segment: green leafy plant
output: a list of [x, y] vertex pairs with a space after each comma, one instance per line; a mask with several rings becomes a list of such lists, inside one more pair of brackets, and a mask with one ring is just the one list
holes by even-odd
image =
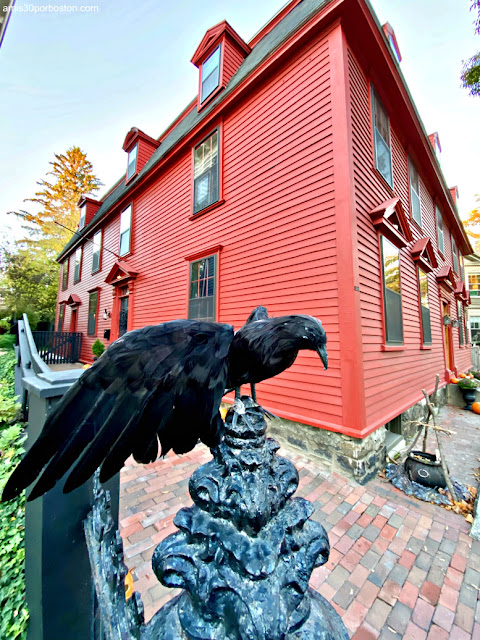
[[93, 343], [92, 348], [92, 352], [94, 356], [98, 358], [102, 355], [105, 350], [105, 345], [97, 338], [95, 342]]
[[467, 378], [460, 378], [457, 384], [457, 386], [463, 389], [476, 389], [479, 385], [479, 381], [474, 378], [475, 379]]
[[471, 372], [474, 376], [475, 379], [479, 379], [480, 381], [480, 371], [471, 371]]
[[6, 330], [4, 331], [9, 331], [11, 326], [10, 324], [11, 318], [9, 317], [5, 317], [0, 320], [0, 328]]
[[3, 334], [1, 335], [0, 336], [0, 349], [12, 349], [15, 343], [16, 336], [11, 334]]
[[[26, 640], [28, 616], [25, 600], [24, 561], [25, 557], [24, 540], [25, 516], [25, 492], [19, 498], [0, 504], [0, 605], [1, 609], [0, 624], [0, 639], [5, 640]], [[22, 435], [23, 425], [19, 423], [9, 424], [10, 420], [16, 415], [17, 407], [14, 398], [14, 368], [15, 358], [13, 353], [8, 353], [0, 357], [0, 493], [14, 468], [21, 459], [25, 437]]]

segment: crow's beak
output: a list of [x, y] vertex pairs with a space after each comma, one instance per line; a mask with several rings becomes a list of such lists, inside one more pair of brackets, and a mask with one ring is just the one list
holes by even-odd
[[317, 351], [324, 365], [324, 366], [325, 371], [328, 367], [328, 356], [326, 348], [326, 345], [324, 345], [316, 348]]

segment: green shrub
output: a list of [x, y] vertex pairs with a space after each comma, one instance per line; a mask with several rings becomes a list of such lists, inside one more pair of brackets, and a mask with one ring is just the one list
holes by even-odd
[[0, 335], [0, 349], [9, 349], [13, 348], [14, 344], [15, 344], [16, 336], [11, 334], [4, 334]]
[[93, 343], [92, 348], [92, 352], [94, 356], [99, 357], [102, 355], [105, 350], [105, 345], [97, 338], [95, 342]]
[[[25, 492], [17, 498], [5, 503], [0, 503], [0, 639], [5, 640], [25, 640], [28, 617], [25, 600], [24, 567], [25, 550], [24, 545], [25, 510]], [[10, 424], [18, 409], [14, 400], [14, 371], [15, 357], [12, 352], [0, 356], [0, 493], [14, 468], [22, 458], [24, 438], [22, 435], [23, 425], [18, 423]]]
[[[25, 600], [24, 564], [25, 558], [24, 537], [25, 519], [25, 492], [13, 500], [0, 504], [0, 605], [1, 609], [0, 626], [0, 637], [4, 640], [25, 640], [28, 617]], [[20, 460], [23, 450], [22, 446], [24, 439], [20, 436], [24, 425], [16, 424], [8, 427], [0, 428], [0, 491], [2, 490], [11, 473]]]

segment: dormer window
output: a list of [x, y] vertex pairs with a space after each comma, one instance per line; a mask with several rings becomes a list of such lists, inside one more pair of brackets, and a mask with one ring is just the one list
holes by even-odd
[[81, 229], [85, 226], [86, 216], [86, 204], [84, 204], [80, 209], [80, 214], [79, 229]]
[[219, 45], [207, 59], [203, 62], [201, 70], [201, 102], [202, 102], [211, 95], [214, 90], [219, 86], [220, 80], [220, 67], [221, 45]]
[[134, 176], [136, 172], [137, 164], [137, 158], [138, 144], [132, 148], [128, 154], [127, 178], [127, 180]]

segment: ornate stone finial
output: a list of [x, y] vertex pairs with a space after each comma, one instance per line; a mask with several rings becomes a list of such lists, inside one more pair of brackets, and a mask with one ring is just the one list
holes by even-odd
[[309, 519], [314, 509], [305, 499], [291, 497], [298, 486], [298, 474], [292, 463], [276, 455], [279, 444], [265, 437], [266, 425], [262, 409], [247, 397], [242, 397], [227, 414], [225, 440], [212, 451], [214, 459], [194, 472], [190, 480], [190, 492], [195, 504], [179, 511], [174, 521], [180, 531], [167, 537], [155, 550], [151, 564], [159, 580], [166, 586], [183, 588], [183, 592], [160, 610], [141, 633], [142, 640], [177, 640], [184, 639], [207, 640], [349, 640], [344, 625], [335, 611], [320, 595], [307, 587], [313, 568], [325, 564], [329, 555], [328, 538], [323, 526]]

